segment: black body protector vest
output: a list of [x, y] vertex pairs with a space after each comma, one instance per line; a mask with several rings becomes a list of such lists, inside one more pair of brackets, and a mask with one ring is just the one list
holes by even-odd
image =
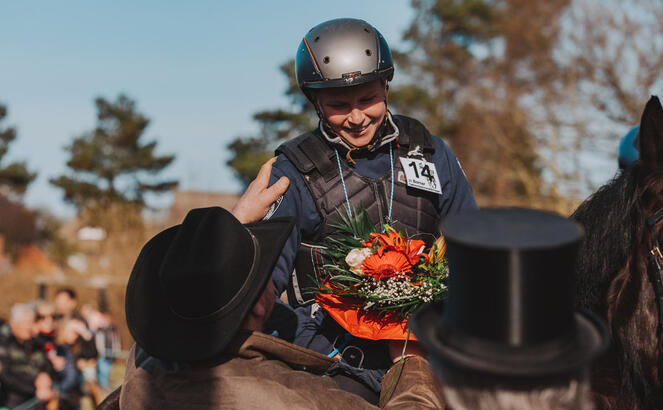
[[[313, 237], [302, 237], [302, 243], [296, 257], [294, 270], [291, 275], [288, 290], [288, 301], [293, 307], [313, 303], [313, 296], [304, 290], [316, 287], [310, 276], [323, 279], [320, 241], [335, 230], [329, 224], [338, 220], [338, 211], [347, 212], [346, 200], [335, 152], [317, 130], [302, 135], [283, 144], [276, 150], [276, 154], [284, 154], [302, 175], [314, 201], [322, 222], [320, 228]], [[407, 186], [402, 165], [398, 157], [406, 158], [408, 154], [431, 161], [434, 148], [431, 134], [420, 122], [407, 117], [396, 115], [392, 117], [399, 130], [398, 144], [394, 144], [394, 187], [391, 224], [396, 230], [404, 232], [410, 237], [423, 240], [430, 246], [439, 233], [438, 228], [440, 217], [436, 206], [438, 194], [428, 192]], [[374, 179], [358, 175], [346, 161], [341, 161], [341, 167], [349, 201], [352, 207], [358, 211], [363, 207], [371, 221], [378, 227], [387, 222], [391, 191], [391, 169], [381, 177]]]

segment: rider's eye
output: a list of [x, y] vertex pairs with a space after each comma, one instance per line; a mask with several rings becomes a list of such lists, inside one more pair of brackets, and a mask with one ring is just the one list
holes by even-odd
[[372, 102], [376, 99], [376, 95], [370, 95], [372, 96], [362, 98], [360, 99], [360, 103], [364, 104]]

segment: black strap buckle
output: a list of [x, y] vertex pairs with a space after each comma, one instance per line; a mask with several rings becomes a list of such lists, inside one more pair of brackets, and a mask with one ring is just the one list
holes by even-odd
[[315, 302], [314, 295], [314, 291], [324, 279], [325, 275], [322, 266], [326, 257], [324, 248], [319, 246], [303, 243], [301, 243], [295, 258], [295, 265], [290, 277], [289, 284], [287, 291], [288, 301], [290, 305], [296, 307], [309, 305]]

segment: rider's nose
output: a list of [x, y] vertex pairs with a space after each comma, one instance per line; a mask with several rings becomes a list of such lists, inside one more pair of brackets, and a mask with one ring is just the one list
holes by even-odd
[[350, 113], [349, 116], [349, 121], [350, 123], [358, 125], [363, 123], [364, 118], [364, 114], [361, 110], [357, 108], [353, 108]]

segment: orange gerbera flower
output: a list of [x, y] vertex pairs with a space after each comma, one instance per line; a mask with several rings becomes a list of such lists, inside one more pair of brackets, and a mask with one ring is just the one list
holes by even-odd
[[372, 277], [378, 280], [391, 277], [395, 277], [398, 273], [410, 273], [412, 266], [407, 257], [402, 253], [394, 251], [387, 251], [381, 255], [375, 254], [370, 256], [365, 259], [362, 265], [362, 269], [363, 273]]

